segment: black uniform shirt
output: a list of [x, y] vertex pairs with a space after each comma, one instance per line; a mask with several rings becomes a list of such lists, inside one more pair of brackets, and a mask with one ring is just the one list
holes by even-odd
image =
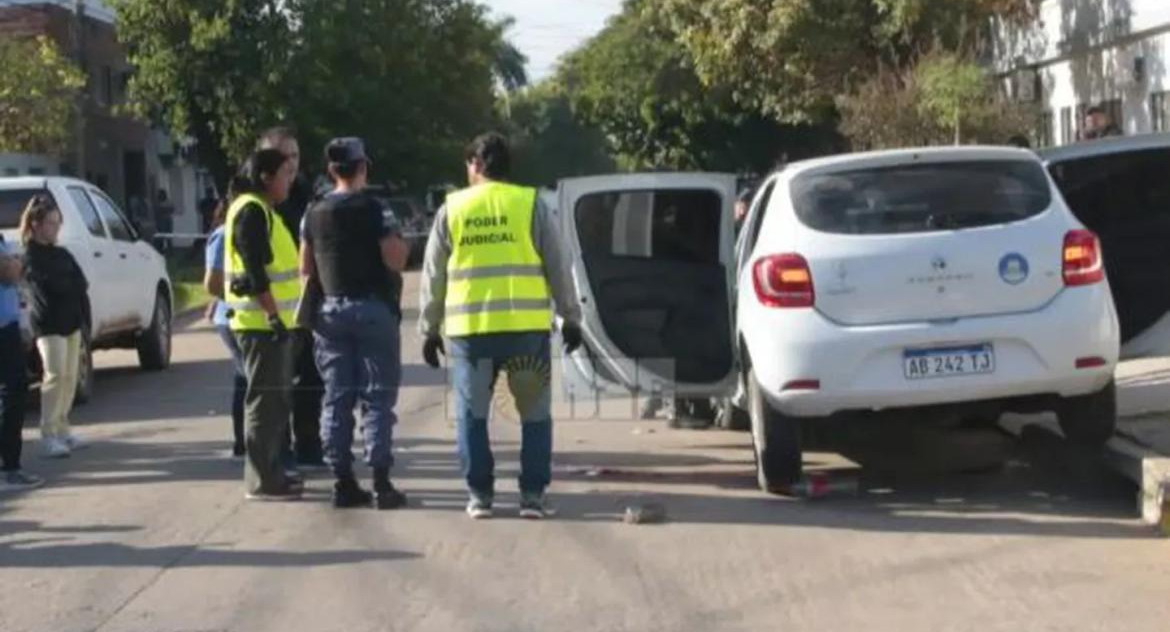
[[385, 301], [396, 313], [400, 313], [401, 275], [387, 269], [381, 257], [380, 243], [382, 239], [400, 233], [399, 221], [391, 210], [369, 194], [360, 193], [331, 193], [312, 205], [305, 217], [302, 239], [312, 246], [318, 278], [325, 295], [354, 298], [375, 298]]

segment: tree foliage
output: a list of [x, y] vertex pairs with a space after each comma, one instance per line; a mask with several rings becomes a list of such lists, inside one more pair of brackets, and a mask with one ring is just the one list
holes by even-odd
[[786, 141], [821, 142], [827, 135], [809, 134], [781, 125], [776, 121], [735, 102], [733, 89], [726, 85], [705, 85], [695, 68], [691, 55], [681, 46], [645, 0], [629, 0], [621, 13], [598, 35], [563, 60], [558, 76], [579, 119], [601, 131], [622, 166], [629, 169], [657, 168], [721, 170], [768, 169], [781, 155]]
[[947, 50], [968, 57], [982, 51], [993, 19], [1022, 19], [1035, 14], [1037, 0], [723, 0], [714, 3], [695, 0], [659, 0], [652, 9], [689, 53], [705, 86], [729, 88], [739, 103], [783, 121], [815, 120], [830, 113], [836, 99], [875, 78], [883, 69], [905, 70], [929, 50]]
[[501, 38], [505, 26], [489, 20], [484, 7], [470, 0], [113, 0], [119, 19], [119, 36], [128, 45], [130, 62], [137, 68], [129, 89], [139, 112], [178, 134], [196, 138], [201, 160], [222, 182], [234, 164], [251, 148], [258, 130], [277, 123], [290, 123], [299, 131], [307, 164], [320, 163], [320, 146], [333, 135], [359, 135], [367, 139], [380, 177], [422, 186], [437, 173], [459, 169], [458, 147], [493, 120], [494, 70], [512, 67], [508, 81], [517, 80]]
[[349, 10], [338, 10], [338, 0], [289, 0], [288, 4], [301, 25], [291, 67], [296, 70], [287, 95], [292, 121], [298, 126], [310, 162], [320, 162], [319, 148], [332, 136], [357, 135], [366, 139], [375, 163], [375, 177], [418, 189], [442, 177], [461, 177], [461, 150], [471, 137], [493, 125], [495, 104], [494, 77], [505, 26], [489, 21], [484, 6], [463, 0], [347, 0]]
[[201, 161], [222, 183], [233, 165], [250, 149], [258, 128], [286, 114], [288, 105], [280, 97], [289, 72], [292, 42], [289, 17], [279, 0], [112, 0], [117, 14], [119, 37], [128, 47], [128, 61], [137, 68], [129, 84], [130, 110], [181, 135], [194, 137]]
[[561, 178], [613, 172], [617, 168], [609, 153], [605, 139], [598, 129], [583, 124], [573, 113], [569, 99], [560, 85], [554, 81], [545, 81], [508, 97], [507, 114], [502, 128], [511, 139], [513, 151], [513, 169], [516, 180], [528, 184], [551, 187]]
[[52, 40], [43, 38], [0, 38], [0, 152], [27, 153], [55, 153], [64, 149], [70, 136], [69, 125], [76, 101], [85, 84], [85, 77], [76, 66], [62, 54]]
[[842, 131], [859, 150], [975, 142], [1002, 145], [1014, 136], [1026, 136], [1037, 120], [1038, 113], [1033, 106], [1011, 102], [1000, 97], [993, 82], [978, 65], [948, 53], [926, 55], [912, 68], [902, 71], [883, 71], [863, 84], [853, 93], [838, 98]]

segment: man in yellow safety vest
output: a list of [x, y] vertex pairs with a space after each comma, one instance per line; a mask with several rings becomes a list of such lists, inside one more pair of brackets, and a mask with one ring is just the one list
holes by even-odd
[[445, 352], [440, 330], [449, 338], [454, 387], [457, 395], [458, 450], [462, 471], [471, 496], [466, 510], [474, 520], [491, 517], [494, 494], [494, 462], [488, 437], [487, 418], [496, 376], [504, 370], [522, 422], [520, 515], [535, 520], [551, 514], [544, 492], [551, 480], [552, 443], [550, 341], [554, 305], [563, 321], [561, 331], [567, 353], [581, 346], [580, 311], [553, 215], [539, 200], [536, 189], [507, 183], [511, 161], [507, 140], [494, 132], [474, 139], [465, 156], [470, 187], [451, 194], [437, 214], [427, 245], [420, 288], [421, 329], [425, 339], [423, 357], [430, 366], [439, 368], [439, 353]]

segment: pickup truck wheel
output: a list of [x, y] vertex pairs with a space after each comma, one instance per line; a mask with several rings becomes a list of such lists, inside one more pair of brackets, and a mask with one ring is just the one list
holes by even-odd
[[1083, 396], [1067, 398], [1062, 402], [1057, 413], [1061, 429], [1067, 441], [1074, 444], [1091, 447], [1099, 447], [1109, 440], [1115, 431], [1118, 415], [1115, 383], [1111, 381], [1105, 388], [1098, 392]]
[[86, 327], [81, 330], [81, 346], [78, 370], [78, 377], [74, 400], [74, 405], [81, 405], [89, 402], [93, 396], [94, 382], [94, 375], [92, 355], [91, 335]]
[[141, 368], [148, 371], [159, 371], [168, 367], [171, 359], [172, 333], [171, 311], [169, 301], [160, 293], [157, 297], [150, 327], [142, 333], [136, 345]]
[[749, 412], [759, 488], [767, 493], [778, 494], [786, 493], [792, 484], [800, 481], [803, 465], [799, 419], [775, 411], [766, 400], [752, 370], [748, 376], [748, 396]]

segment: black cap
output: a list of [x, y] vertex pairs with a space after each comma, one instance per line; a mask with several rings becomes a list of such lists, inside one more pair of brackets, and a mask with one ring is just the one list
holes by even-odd
[[363, 140], [357, 137], [344, 137], [331, 140], [326, 146], [325, 155], [328, 162], [344, 164], [358, 162], [372, 163], [366, 152]]

